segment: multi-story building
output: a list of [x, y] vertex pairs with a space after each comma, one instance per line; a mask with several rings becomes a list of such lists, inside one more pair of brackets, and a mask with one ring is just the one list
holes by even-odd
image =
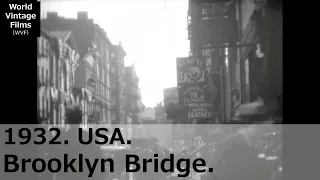
[[66, 106], [75, 103], [75, 100], [72, 94], [72, 88], [74, 84], [75, 80], [75, 73], [78, 63], [79, 54], [78, 54], [74, 39], [71, 31], [53, 31], [49, 33], [55, 38], [54, 44], [55, 49], [54, 53], [50, 62], [50, 77], [51, 87], [50, 91], [51, 97], [51, 106], [50, 115], [52, 124], [65, 124], [64, 114], [65, 112]]
[[113, 124], [124, 124], [126, 119], [125, 108], [124, 90], [125, 84], [125, 75], [124, 58], [126, 54], [120, 42], [120, 44], [118, 45], [114, 45], [112, 48], [112, 52], [110, 55], [110, 60], [111, 82], [111, 96], [112, 94], [111, 103], [111, 120]]
[[44, 122], [44, 123], [48, 123], [50, 118], [49, 116], [50, 110], [50, 101], [51, 103], [50, 96], [50, 62], [52, 57], [53, 59], [52, 50], [52, 42], [54, 41], [52, 36], [48, 33], [43, 30], [41, 30], [41, 35], [38, 39], [38, 48], [37, 69], [37, 90], [38, 88], [37, 97], [37, 105], [38, 119], [39, 123]]
[[[221, 95], [221, 99], [218, 103], [221, 108], [219, 108], [220, 119], [219, 122], [226, 122], [232, 118], [241, 104], [255, 101], [261, 98], [263, 99], [263, 103], [255, 103], [252, 107], [263, 109], [274, 109], [277, 96], [281, 97], [282, 87], [282, 1], [248, 0], [230, 0], [226, 1], [198, 0], [189, 0], [188, 20], [189, 38], [190, 39], [191, 55], [203, 60], [209, 66], [207, 70], [209, 73], [208, 87], [211, 80], [216, 86]], [[267, 104], [267, 108], [260, 108], [264, 102]], [[249, 106], [241, 109], [250, 109]]]
[[230, 65], [235, 59], [235, 51], [234, 46], [236, 45], [237, 37], [237, 26], [235, 6], [235, 0], [222, 1], [202, 0], [189, 0], [188, 21], [189, 38], [191, 51], [190, 55], [195, 58], [201, 60], [206, 65], [207, 77], [206, 79], [207, 87], [214, 86], [215, 90], [210, 94], [218, 94], [212, 97], [213, 108], [212, 106], [212, 113], [215, 114], [213, 118], [215, 122], [222, 123], [231, 118], [233, 111], [232, 106], [232, 94], [233, 90], [232, 81], [232, 65]]
[[[246, 0], [239, 0], [238, 3], [239, 24], [239, 38], [240, 44], [252, 44], [252, 46], [246, 46], [239, 48], [238, 59], [240, 72], [238, 73], [241, 78], [241, 104], [257, 101], [255, 103], [247, 105], [245, 109], [249, 109], [245, 113], [256, 112], [260, 109], [275, 111], [274, 115], [281, 116], [282, 111], [280, 107], [282, 106], [282, 57], [283, 35], [282, 28], [283, 24], [282, 7], [282, 1], [268, 1], [262, 0], [258, 1]], [[260, 98], [264, 101], [259, 100]]]
[[41, 29], [41, 35], [38, 39], [38, 78], [38, 115], [42, 123], [59, 124], [63, 125], [65, 123], [64, 116], [65, 109], [67, 105], [74, 103], [74, 99], [70, 92], [74, 82], [74, 75], [78, 60], [78, 56], [77, 49], [74, 42], [72, 34], [70, 31], [61, 31], [47, 32]]
[[83, 113], [83, 123], [110, 123], [110, 75], [109, 71], [110, 65], [109, 56], [113, 47], [104, 30], [99, 27], [99, 25], [95, 24], [92, 19], [88, 19], [88, 15], [87, 12], [78, 12], [78, 16], [77, 19], [69, 19], [57, 16], [57, 13], [48, 13], [46, 18], [41, 20], [41, 27], [50, 31], [72, 31], [75, 43], [79, 52], [79, 59], [80, 57], [79, 65], [75, 73], [74, 85], [72, 89], [75, 98], [81, 105]]
[[132, 65], [128, 67], [125, 67], [125, 88], [124, 90], [125, 104], [126, 118], [127, 116], [126, 123], [131, 124], [139, 124], [139, 114], [142, 110], [141, 96], [139, 86], [139, 79], [136, 73], [136, 69], [135, 69], [134, 65]]
[[171, 104], [175, 104], [179, 105], [179, 98], [178, 91], [178, 87], [173, 87], [169, 88], [165, 88], [164, 91], [164, 97], [163, 104], [164, 102], [164, 107], [168, 107]]

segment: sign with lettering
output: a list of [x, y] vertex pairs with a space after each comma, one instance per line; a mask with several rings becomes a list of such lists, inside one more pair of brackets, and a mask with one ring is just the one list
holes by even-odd
[[185, 87], [182, 93], [182, 98], [183, 106], [188, 112], [188, 118], [191, 119], [202, 119], [211, 118], [212, 116], [211, 110], [212, 106], [212, 104], [211, 102], [207, 102], [205, 96], [205, 92], [202, 87], [196, 86], [188, 86], [190, 87]]
[[202, 61], [195, 59], [191, 57], [185, 57], [183, 58], [177, 58], [177, 77], [178, 85], [182, 85], [190, 83], [204, 83], [205, 81], [205, 74], [204, 65]]

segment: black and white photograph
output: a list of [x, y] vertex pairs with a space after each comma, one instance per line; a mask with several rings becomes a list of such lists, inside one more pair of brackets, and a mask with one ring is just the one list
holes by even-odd
[[36, 157], [27, 157], [26, 150], [18, 148], [21, 155], [5, 154], [5, 171], [21, 173], [20, 179], [25, 179], [23, 173], [33, 172], [38, 180], [215, 180], [283, 180], [283, 135], [283, 55], [283, 19], [282, 0], [40, 0], [40, 35], [37, 39], [37, 128], [19, 126], [6, 128], [4, 135], [7, 144], [23, 144], [37, 148]]

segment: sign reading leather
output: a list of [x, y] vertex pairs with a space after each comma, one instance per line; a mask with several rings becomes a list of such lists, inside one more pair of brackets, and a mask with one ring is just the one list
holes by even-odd
[[186, 87], [182, 94], [183, 96], [183, 105], [188, 111], [188, 118], [193, 119], [197, 119], [208, 118], [212, 117], [212, 114], [210, 109], [212, 108], [212, 103], [210, 103], [206, 102], [204, 89], [198, 86], [189, 86], [191, 87]]

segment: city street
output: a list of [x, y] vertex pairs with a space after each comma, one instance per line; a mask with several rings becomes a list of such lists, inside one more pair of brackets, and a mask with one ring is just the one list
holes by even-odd
[[[69, 141], [58, 148], [44, 146], [40, 148], [40, 156], [46, 158], [58, 156], [62, 158], [67, 156], [78, 158], [79, 169], [85, 168], [93, 179], [146, 180], [177, 179], [179, 173], [186, 172], [187, 176], [180, 179], [197, 180], [225, 179], [230, 180], [274, 180], [281, 177], [282, 169], [282, 115], [282, 26], [283, 22], [282, 1], [248, 0], [190, 0], [120, 1], [49, 1], [41, 1], [41, 32], [37, 42], [37, 122], [45, 127], [58, 127], [61, 131], [61, 136]], [[126, 174], [127, 154], [139, 156], [141, 164], [140, 171]], [[44, 174], [40, 179], [88, 179], [74, 172], [71, 173]], [[106, 138], [113, 139], [116, 129], [127, 144], [109, 143]], [[207, 163], [201, 167], [206, 172], [198, 172], [192, 167], [192, 163], [201, 158]], [[161, 164], [164, 159], [173, 164], [168, 166], [172, 172], [160, 172]], [[75, 132], [80, 128], [83, 138], [81, 143], [76, 143], [80, 135]], [[179, 169], [178, 164], [182, 162], [181, 158], [190, 161]], [[94, 175], [93, 171], [96, 168], [102, 170]], [[114, 173], [108, 173], [113, 167]], [[171, 160], [172, 154], [177, 159]], [[105, 141], [105, 143], [88, 143]], [[142, 164], [149, 162], [150, 166]], [[111, 163], [105, 167], [106, 162]]]

